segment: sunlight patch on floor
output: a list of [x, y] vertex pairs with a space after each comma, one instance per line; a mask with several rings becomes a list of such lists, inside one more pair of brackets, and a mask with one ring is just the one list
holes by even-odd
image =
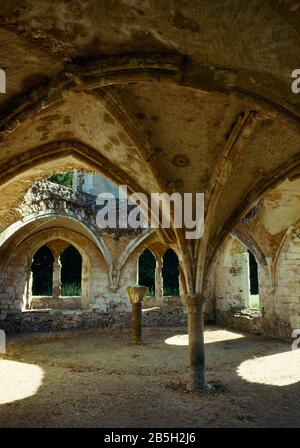
[[[243, 334], [234, 333], [229, 331], [223, 330], [216, 331], [211, 331], [205, 332], [204, 337], [205, 343], [212, 343], [240, 339], [244, 338]], [[165, 339], [165, 343], [169, 345], [184, 346], [188, 346], [188, 334], [184, 334], [182, 335], [175, 335], [169, 338]]]
[[240, 364], [237, 370], [238, 375], [244, 379], [252, 383], [256, 383], [268, 385], [282, 386], [286, 386], [300, 382], [300, 350], [292, 351], [293, 350], [276, 354], [247, 360]]
[[17, 400], [21, 400], [36, 394], [40, 386], [41, 386], [44, 374], [42, 369], [38, 366], [31, 364], [1, 359], [0, 360], [0, 404], [6, 404]]
[[185, 335], [176, 335], [166, 339], [165, 340], [164, 342], [168, 345], [183, 346], [187, 346], [188, 344], [188, 334], [183, 334]]

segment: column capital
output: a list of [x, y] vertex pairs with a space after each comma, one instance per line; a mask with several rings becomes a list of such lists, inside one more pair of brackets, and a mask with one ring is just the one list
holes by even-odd
[[131, 303], [132, 304], [141, 303], [142, 301], [145, 297], [148, 291], [148, 288], [144, 286], [141, 286], [137, 285], [135, 286], [131, 286], [127, 287], [127, 295]]
[[203, 295], [199, 293], [188, 293], [190, 294], [185, 294], [181, 296], [183, 303], [188, 306], [191, 305], [200, 306], [198, 305], [203, 305], [205, 299]]
[[162, 268], [163, 266], [163, 258], [159, 256], [157, 256], [156, 259], [156, 267]]
[[59, 258], [61, 254], [69, 245], [70, 244], [66, 241], [62, 240], [57, 240], [49, 243], [47, 245], [51, 251], [55, 260], [59, 259]]

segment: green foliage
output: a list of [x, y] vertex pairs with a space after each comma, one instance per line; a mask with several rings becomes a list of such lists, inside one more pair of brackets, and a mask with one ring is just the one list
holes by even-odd
[[63, 284], [61, 290], [61, 295], [64, 296], [80, 296], [81, 294], [81, 285], [77, 283], [65, 283], [67, 284]]
[[72, 187], [73, 177], [73, 172], [65, 172], [67, 173], [56, 174], [49, 177], [48, 180], [50, 181], [66, 187]]
[[258, 311], [259, 307], [259, 295], [257, 294], [251, 294], [249, 300], [249, 308], [252, 309], [257, 309]]
[[63, 296], [68, 295], [81, 295], [80, 288], [81, 282], [82, 260], [80, 253], [70, 244], [63, 252], [60, 257], [61, 263], [61, 287], [62, 289], [61, 293]]
[[[163, 270], [164, 292], [164, 296], [175, 296], [179, 295], [179, 282], [178, 278], [179, 274], [178, 260], [177, 256], [173, 250], [168, 250], [165, 254], [163, 258]], [[155, 293], [155, 273], [156, 261], [154, 256], [150, 250], [146, 249], [141, 255], [139, 259], [139, 284], [145, 286], [149, 287], [149, 295], [154, 297]]]
[[[68, 246], [61, 255], [60, 259], [62, 264], [61, 271], [61, 296], [81, 296], [81, 277], [82, 261], [81, 256], [77, 250], [72, 246]], [[51, 250], [46, 246], [42, 246], [35, 254], [32, 265], [33, 279], [32, 294], [40, 296], [52, 296], [52, 288], [53, 264], [54, 259]]]

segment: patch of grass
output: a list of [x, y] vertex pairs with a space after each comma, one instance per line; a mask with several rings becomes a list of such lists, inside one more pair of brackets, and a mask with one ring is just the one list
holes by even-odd
[[249, 300], [249, 308], [252, 309], [257, 309], [258, 311], [259, 307], [259, 296], [260, 295], [256, 294], [257, 295], [251, 294]]
[[61, 295], [64, 296], [80, 296], [81, 294], [81, 287], [79, 284], [75, 283], [70, 283], [66, 284], [63, 284], [61, 290]]

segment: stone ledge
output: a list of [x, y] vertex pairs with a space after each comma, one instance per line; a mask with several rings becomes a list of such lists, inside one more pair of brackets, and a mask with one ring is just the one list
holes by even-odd
[[58, 299], [54, 299], [53, 297], [41, 296], [32, 296], [32, 301], [31, 305], [33, 310], [44, 309], [76, 309], [80, 307], [81, 303], [81, 296], [63, 296]]
[[227, 311], [229, 312], [217, 312], [216, 320], [218, 324], [222, 324], [226, 327], [240, 331], [245, 332], [261, 335], [263, 334], [262, 319], [261, 314], [252, 310], [242, 310], [238, 312]]
[[260, 335], [276, 339], [291, 342], [292, 329], [290, 323], [287, 322], [281, 319], [276, 315], [265, 317], [263, 317], [259, 311], [253, 310], [242, 310], [238, 312], [229, 311], [225, 312], [217, 312], [216, 319], [217, 323], [227, 328], [249, 333]]
[[[8, 333], [35, 332], [44, 332], [66, 330], [76, 330], [94, 328], [129, 328], [131, 324], [131, 313], [126, 311], [122, 312], [106, 312], [95, 310], [79, 310], [28, 310], [21, 313], [15, 313], [7, 314], [6, 318], [1, 321], [0, 328], [4, 330]], [[143, 310], [143, 326], [148, 327], [165, 326], [176, 327], [186, 325], [187, 322], [186, 311], [183, 307], [157, 307]]]

